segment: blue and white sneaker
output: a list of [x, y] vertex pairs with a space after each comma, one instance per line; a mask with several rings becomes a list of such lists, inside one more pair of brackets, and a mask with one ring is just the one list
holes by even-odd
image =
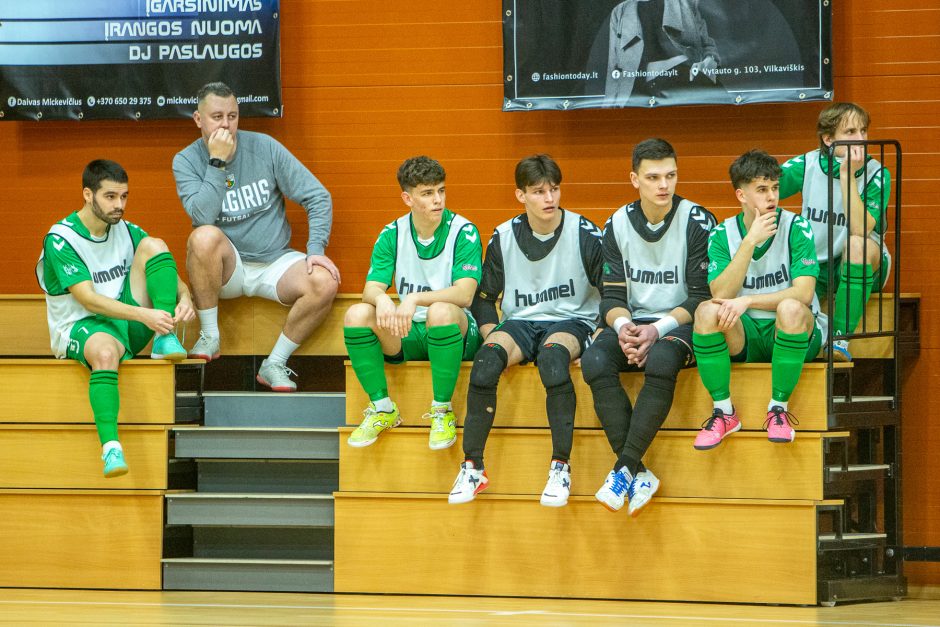
[[832, 342], [831, 348], [834, 362], [838, 362], [847, 363], [852, 361], [852, 356], [849, 350], [848, 340], [837, 340]]
[[619, 511], [624, 505], [628, 490], [634, 479], [625, 466], [618, 471], [611, 471], [608, 475], [602, 487], [596, 492], [595, 497], [600, 502], [608, 509], [613, 512]]
[[112, 478], [122, 476], [128, 473], [129, 469], [124, 459], [123, 452], [120, 448], [112, 448], [107, 453], [102, 455], [102, 459], [104, 462], [104, 468], [103, 473], [105, 478]]
[[166, 359], [174, 361], [179, 361], [186, 358], [187, 352], [173, 332], [168, 334], [155, 336], [153, 342], [151, 353], [151, 359]]
[[488, 487], [488, 479], [485, 470], [477, 470], [472, 461], [467, 460], [460, 464], [460, 471], [448, 496], [448, 502], [451, 504], [460, 504], [467, 503], [473, 500], [478, 493], [484, 490]]
[[660, 483], [659, 479], [648, 469], [644, 469], [635, 476], [628, 489], [629, 503], [628, 514], [633, 517], [637, 516], [642, 508], [647, 505], [653, 496], [658, 490]]

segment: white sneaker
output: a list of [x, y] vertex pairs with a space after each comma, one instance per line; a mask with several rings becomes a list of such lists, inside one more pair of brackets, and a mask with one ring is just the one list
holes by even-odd
[[630, 486], [628, 490], [629, 500], [628, 514], [633, 517], [637, 516], [642, 508], [647, 505], [653, 496], [658, 490], [660, 483], [659, 479], [649, 469], [645, 469], [637, 474]]
[[271, 388], [272, 391], [279, 392], [292, 392], [296, 391], [297, 386], [295, 382], [290, 379], [290, 375], [295, 375], [297, 374], [284, 364], [271, 362], [266, 358], [260, 366], [258, 374], [256, 378], [258, 382]]
[[220, 357], [220, 338], [211, 336], [200, 330], [200, 336], [196, 343], [189, 352], [189, 357], [195, 359], [203, 359], [208, 362]]
[[553, 460], [550, 466], [548, 479], [540, 500], [541, 505], [552, 507], [561, 507], [566, 505], [569, 497], [571, 481], [570, 474], [570, 465], [558, 460]]
[[632, 476], [625, 466], [618, 471], [610, 471], [602, 487], [596, 492], [595, 497], [600, 502], [608, 509], [613, 512], [619, 511], [625, 503], [627, 493], [629, 488], [633, 481]]
[[448, 496], [448, 502], [451, 504], [458, 504], [467, 503], [473, 500], [478, 493], [486, 489], [488, 485], [488, 479], [485, 470], [476, 470], [472, 461], [467, 460], [461, 464], [461, 469]]

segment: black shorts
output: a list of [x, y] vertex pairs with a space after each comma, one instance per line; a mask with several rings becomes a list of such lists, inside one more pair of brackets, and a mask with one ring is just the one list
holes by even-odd
[[496, 326], [492, 331], [501, 331], [507, 333], [520, 349], [523, 355], [523, 364], [535, 361], [541, 344], [548, 337], [556, 333], [567, 333], [575, 337], [583, 351], [587, 346], [593, 331], [591, 325], [581, 320], [543, 321], [532, 321], [515, 319], [505, 321]]

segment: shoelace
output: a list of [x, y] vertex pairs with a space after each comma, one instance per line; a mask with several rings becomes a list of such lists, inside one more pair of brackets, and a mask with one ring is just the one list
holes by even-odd
[[715, 408], [713, 414], [702, 424], [702, 428], [707, 431], [711, 431], [714, 430], [714, 427], [717, 420], [721, 420], [725, 424], [730, 416], [727, 416], [720, 408]]
[[284, 364], [269, 364], [269, 366], [276, 371], [280, 371], [283, 375], [288, 377], [297, 375], [297, 373], [288, 367]]
[[618, 496], [621, 496], [628, 491], [632, 483], [628, 484], [625, 476], [620, 472], [615, 472], [614, 475], [611, 487], [611, 491]]
[[549, 475], [548, 484], [551, 486], [560, 486], [564, 484], [564, 471], [560, 469], [551, 469]]
[[798, 419], [788, 411], [784, 410], [780, 407], [775, 406], [775, 407], [771, 409], [769, 414], [763, 425], [764, 430], [768, 429], [773, 420], [773, 424], [780, 426], [784, 424], [784, 420], [788, 421], [791, 426], [799, 425]]

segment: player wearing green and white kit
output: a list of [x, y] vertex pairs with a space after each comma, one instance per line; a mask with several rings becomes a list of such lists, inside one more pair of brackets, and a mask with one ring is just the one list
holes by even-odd
[[56, 357], [75, 359], [90, 369], [89, 397], [102, 449], [105, 477], [115, 477], [128, 473], [118, 435], [117, 420], [119, 407], [118, 368], [120, 362], [131, 358], [148, 344], [157, 332], [150, 357], [180, 360], [187, 354], [173, 332], [174, 324], [195, 318], [188, 288], [178, 278], [176, 264], [163, 241], [149, 236], [141, 228], [122, 219], [128, 194], [128, 178], [123, 168], [113, 161], [97, 160], [88, 164], [82, 176], [84, 207], [51, 227], [43, 242], [43, 250], [36, 268], [37, 278], [46, 295], [47, 313], [52, 349]]
[[718, 225], [710, 234], [708, 279], [713, 298], [702, 303], [695, 311], [693, 341], [699, 374], [714, 403], [714, 414], [706, 420], [694, 443], [696, 450], [714, 449], [727, 435], [740, 429], [741, 424], [730, 397], [730, 361], [768, 362], [772, 363], [772, 393], [764, 426], [771, 442], [791, 442], [796, 435], [791, 425], [799, 423], [788, 411], [788, 401], [799, 380], [803, 363], [814, 359], [820, 348], [827, 320], [820, 313], [814, 289], [818, 267], [812, 228], [805, 218], [777, 207], [781, 167], [774, 158], [762, 150], [750, 150], [731, 164], [730, 175], [742, 212]]
[[[390, 400], [383, 362], [396, 363], [414, 360], [430, 361], [433, 392], [431, 410], [424, 416], [431, 419], [429, 442], [430, 449], [445, 449], [456, 441], [456, 421], [451, 402], [462, 361], [472, 359], [481, 341], [476, 322], [468, 311], [481, 276], [482, 246], [477, 228], [467, 220], [445, 208], [445, 173], [438, 161], [422, 156], [408, 159], [399, 167], [398, 178], [404, 202], [411, 211], [385, 227], [375, 243], [361, 303], [351, 306], [345, 316], [344, 340], [354, 372], [372, 402], [364, 411], [365, 418], [347, 439], [350, 446], [363, 447], [372, 444], [381, 432], [400, 423], [399, 408]], [[393, 285], [399, 297], [398, 306], [385, 291]]]
[[[884, 217], [890, 195], [890, 172], [876, 160], [865, 154], [865, 146], [837, 146], [835, 153], [836, 162], [831, 165], [836, 181], [833, 192], [833, 227], [832, 260], [836, 265], [834, 276], [835, 302], [831, 318], [834, 335], [852, 333], [858, 325], [872, 290], [880, 291], [887, 279], [891, 258], [881, 239], [887, 224]], [[791, 159], [784, 164], [780, 184], [780, 198], [786, 198], [798, 193], [802, 194], [802, 214], [812, 225], [820, 267], [816, 293], [821, 301], [827, 298], [829, 273], [828, 198], [829, 147], [836, 140], [867, 140], [870, 115], [855, 103], [833, 103], [820, 113], [816, 124], [820, 148]], [[851, 361], [847, 340], [835, 340], [832, 345], [834, 358], [840, 361]], [[845, 166], [855, 173], [853, 178], [840, 176]], [[845, 198], [849, 198], [851, 209], [847, 220]]]

